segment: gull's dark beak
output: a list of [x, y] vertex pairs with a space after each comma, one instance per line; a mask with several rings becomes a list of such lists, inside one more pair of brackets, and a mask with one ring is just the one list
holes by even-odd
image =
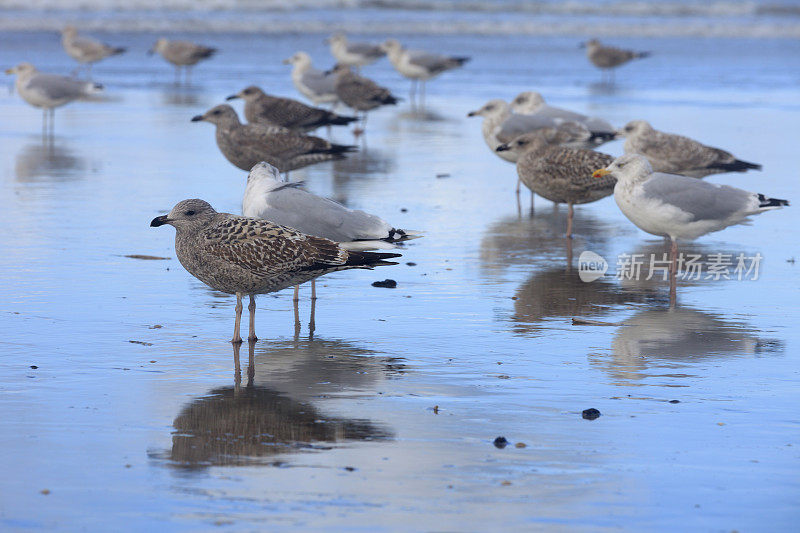
[[226, 96], [226, 101], [228, 101], [240, 98], [241, 97], [237, 94], [233, 94], [235, 95], [231, 95], [227, 97]]
[[150, 226], [151, 227], [158, 227], [163, 225], [168, 224], [169, 220], [166, 214], [155, 218], [151, 221]]
[[152, 48], [148, 50], [147, 53], [148, 56], [152, 56], [155, 52], [156, 51]]
[[195, 115], [191, 120], [192, 122], [203, 121], [204, 119], [203, 115]]
[[502, 144], [496, 147], [495, 151], [499, 152], [511, 150], [509, 149], [511, 148], [507, 145], [509, 144]]
[[581, 42], [580, 44], [579, 42], [578, 48], [581, 49], [586, 48], [586, 44], [585, 42]]
[[467, 117], [473, 117], [477, 115], [477, 113], [476, 111], [472, 111], [467, 114]]

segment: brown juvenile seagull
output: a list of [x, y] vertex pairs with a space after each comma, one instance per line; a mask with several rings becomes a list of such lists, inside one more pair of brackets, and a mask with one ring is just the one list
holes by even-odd
[[634, 59], [645, 58], [652, 54], [649, 52], [639, 52], [603, 45], [596, 39], [592, 39], [580, 45], [586, 49], [587, 57], [591, 63], [603, 72], [609, 72], [611, 81], [613, 81], [613, 69], [626, 63]]
[[508, 143], [497, 146], [496, 151], [510, 150], [518, 153], [517, 170], [520, 181], [534, 193], [554, 202], [568, 204], [568, 219], [566, 237], [572, 238], [573, 205], [593, 202], [613, 194], [616, 179], [610, 175], [600, 180], [592, 177], [597, 165], [608, 165], [614, 160], [612, 156], [586, 149], [568, 148], [550, 143], [557, 138], [558, 130], [548, 129], [542, 132], [525, 134]]
[[175, 250], [179, 261], [189, 273], [215, 290], [236, 295], [234, 343], [241, 343], [240, 329], [243, 295], [249, 295], [249, 341], [255, 341], [255, 295], [274, 292], [309, 281], [327, 273], [356, 268], [369, 269], [378, 266], [398, 264], [384, 259], [401, 256], [394, 253], [380, 253], [348, 251], [335, 242], [301, 233], [291, 228], [275, 224], [266, 220], [244, 217], [215, 211], [211, 205], [201, 199], [188, 199], [178, 203], [168, 214], [154, 218], [150, 225], [154, 227], [170, 224], [176, 228]]
[[345, 153], [355, 150], [355, 146], [334, 144], [322, 138], [300, 134], [279, 126], [263, 124], [242, 124], [233, 108], [225, 103], [211, 109], [204, 114], [193, 117], [191, 122], [205, 121], [215, 124], [217, 145], [225, 157], [233, 164], [243, 170], [248, 171], [259, 162], [264, 160], [284, 173], [320, 162], [343, 159]]
[[226, 101], [241, 98], [245, 100], [244, 115], [249, 123], [264, 123], [284, 127], [299, 132], [307, 132], [323, 126], [346, 125], [357, 120], [356, 117], [339, 115], [327, 110], [307, 105], [294, 99], [274, 96], [266, 94], [263, 90], [255, 86], [250, 86], [235, 94], [227, 97]]

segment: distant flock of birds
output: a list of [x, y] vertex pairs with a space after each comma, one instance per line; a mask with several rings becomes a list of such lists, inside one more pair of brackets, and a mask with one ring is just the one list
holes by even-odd
[[[386, 56], [398, 72], [412, 81], [412, 104], [418, 91], [424, 102], [426, 80], [462, 65], [470, 59], [407, 49], [393, 38], [378, 45], [350, 41], [340, 32], [327, 40], [337, 64], [329, 71], [317, 70], [306, 52], [298, 52], [283, 62], [293, 66], [291, 78], [298, 91], [316, 105], [331, 105], [331, 109], [310, 106], [294, 99], [270, 95], [252, 85], [227, 98], [244, 100], [245, 125], [231, 106], [223, 103], [191, 119], [215, 124], [217, 146], [228, 161], [249, 173], [243, 203], [243, 217], [215, 211], [206, 201], [195, 199], [180, 201], [168, 214], [154, 218], [150, 226], [173, 225], [176, 229], [176, 253], [182, 265], [197, 278], [216, 290], [237, 295], [234, 343], [241, 342], [240, 327], [244, 296], [249, 296], [249, 341], [255, 341], [255, 296], [294, 286], [296, 302], [300, 285], [312, 280], [332, 271], [397, 264], [389, 260], [400, 254], [367, 250], [394, 248], [396, 244], [420, 236], [418, 232], [398, 229], [376, 216], [350, 209], [287, 181], [289, 172], [316, 163], [343, 158], [357, 148], [307, 134], [317, 128], [358, 124], [353, 134], [364, 133], [367, 111], [400, 101], [389, 90], [360, 74], [360, 69]], [[539, 93], [526, 90], [509, 103], [496, 98], [468, 115], [483, 117], [482, 136], [493, 153], [517, 166], [517, 195], [523, 183], [532, 193], [568, 206], [567, 239], [572, 239], [573, 205], [592, 202], [613, 194], [621, 212], [643, 231], [671, 239], [670, 291], [673, 304], [678, 240], [689, 240], [745, 221], [752, 215], [784, 206], [789, 202], [698, 179], [711, 174], [760, 170], [762, 166], [739, 159], [728, 152], [679, 135], [657, 131], [646, 120], [633, 120], [619, 130], [605, 120], [548, 105]], [[27, 103], [43, 109], [43, 130], [52, 130], [54, 108], [95, 94], [103, 88], [94, 82], [39, 72], [27, 62], [5, 71], [16, 76], [15, 89]], [[175, 66], [177, 83], [183, 68], [187, 84], [192, 66], [214, 55], [216, 49], [193, 43], [159, 38], [151, 50]], [[92, 63], [126, 51], [79, 34], [72, 26], [62, 31], [62, 47], [90, 74]], [[650, 54], [605, 46], [594, 39], [585, 43], [588, 59], [604, 72]], [[625, 136], [625, 155], [617, 158], [595, 151], [598, 145]], [[339, 115], [333, 110], [341, 102], [361, 116]]]

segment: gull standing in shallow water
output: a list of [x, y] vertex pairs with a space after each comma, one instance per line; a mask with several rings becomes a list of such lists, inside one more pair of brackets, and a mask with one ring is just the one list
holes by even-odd
[[[393, 249], [395, 244], [419, 237], [418, 232], [397, 229], [383, 219], [359, 210], [353, 210], [331, 200], [314, 194], [302, 188], [302, 182], [288, 183], [281, 180], [278, 169], [265, 162], [259, 162], [249, 172], [242, 205], [242, 214], [247, 217], [262, 218], [281, 225], [293, 228], [303, 233], [338, 242], [344, 249], [360, 251], [376, 249]], [[315, 284], [312, 279], [312, 299], [316, 299]], [[299, 287], [295, 287], [295, 301], [297, 300]]]
[[657, 131], [645, 120], [636, 120], [628, 123], [620, 132], [626, 139], [624, 146], [625, 152], [645, 155], [655, 172], [664, 172], [699, 178], [713, 174], [731, 172], [745, 172], [752, 169], [761, 170], [761, 165], [740, 160], [727, 151], [707, 146], [688, 137]]
[[609, 175], [617, 180], [613, 196], [624, 215], [643, 231], [656, 235], [671, 238], [670, 289], [671, 306], [675, 304], [675, 299], [678, 240], [693, 240], [701, 236], [737, 224], [748, 223], [750, 216], [789, 205], [787, 200], [775, 199], [729, 186], [709, 183], [686, 176], [654, 172], [649, 162], [644, 156], [636, 154], [624, 154], [605, 168], [594, 172], [593, 176], [605, 178]]
[[425, 90], [426, 81], [446, 71], [460, 67], [470, 59], [469, 57], [448, 56], [416, 50], [409, 50], [403, 47], [400, 42], [394, 39], [390, 39], [381, 44], [381, 48], [386, 52], [394, 68], [403, 76], [412, 80], [411, 93], [412, 104], [415, 98], [417, 81], [421, 82], [421, 101], [424, 106]]
[[345, 153], [355, 150], [355, 146], [334, 144], [322, 138], [300, 134], [279, 126], [272, 126], [264, 124], [242, 124], [233, 108], [225, 103], [211, 109], [204, 114], [193, 117], [191, 122], [206, 121], [216, 125], [216, 141], [221, 152], [231, 163], [243, 170], [248, 171], [259, 162], [266, 161], [288, 176], [287, 172], [317, 163], [345, 158]]
[[370, 79], [353, 73], [349, 67], [337, 64], [332, 71], [336, 76], [335, 90], [338, 97], [344, 104], [353, 109], [362, 112], [362, 118], [361, 127], [353, 132], [358, 135], [364, 131], [368, 111], [384, 105], [396, 105], [399, 100], [391, 94], [389, 90], [380, 86]]
[[349, 67], [353, 67], [358, 71], [361, 66], [365, 66], [374, 62], [386, 55], [386, 52], [378, 45], [367, 43], [349, 42], [345, 34], [338, 31], [325, 41], [330, 45], [331, 53], [338, 63]]
[[516, 162], [518, 155], [515, 151], [496, 151], [498, 146], [511, 141], [521, 135], [547, 129], [556, 129], [560, 132], [557, 142], [567, 147], [582, 148], [591, 148], [597, 146], [598, 142], [594, 140], [599, 134], [595, 134], [582, 124], [574, 121], [555, 120], [551, 117], [535, 115], [528, 115], [512, 113], [508, 103], [501, 99], [493, 99], [477, 110], [468, 113], [468, 117], [483, 116], [482, 131], [485, 142], [494, 153], [509, 162]]
[[235, 94], [227, 97], [228, 101], [240, 98], [245, 100], [244, 114], [249, 123], [263, 123], [280, 126], [299, 132], [307, 132], [323, 126], [346, 125], [357, 120], [357, 117], [342, 116], [327, 110], [310, 106], [293, 99], [272, 96], [265, 93], [259, 87], [250, 86]]
[[572, 239], [573, 205], [593, 202], [612, 195], [616, 181], [611, 175], [600, 179], [593, 178], [593, 173], [598, 167], [607, 166], [614, 160], [612, 156], [590, 150], [568, 148], [552, 144], [547, 140], [559, 132], [552, 130], [542, 130], [541, 132], [522, 135], [509, 143], [498, 146], [497, 151], [512, 151], [518, 153], [517, 168], [519, 179], [533, 192], [556, 203], [566, 203], [568, 207], [566, 238]]
[[249, 296], [249, 341], [255, 341], [255, 295], [274, 292], [309, 281], [327, 273], [356, 268], [369, 269], [378, 266], [398, 264], [387, 260], [400, 254], [348, 251], [336, 242], [304, 234], [293, 229], [275, 224], [269, 221], [216, 212], [207, 202], [197, 199], [180, 201], [168, 214], [154, 218], [150, 224], [152, 228], [168, 224], [176, 228], [175, 250], [179, 261], [189, 273], [215, 290], [236, 295], [234, 343], [241, 343], [240, 329], [243, 296]]
[[185, 82], [189, 84], [191, 67], [195, 65], [203, 59], [208, 59], [218, 51], [214, 48], [205, 46], [186, 41], [170, 41], [165, 38], [159, 38], [148, 52], [148, 55], [158, 52], [164, 59], [175, 66], [175, 83], [180, 83], [180, 70], [183, 66], [185, 70]]
[[[56, 108], [78, 99], [88, 98], [97, 94], [102, 90], [102, 85], [86, 81], [80, 81], [70, 77], [44, 73], [39, 72], [32, 64], [25, 62], [7, 70], [5, 74], [16, 74], [15, 88], [22, 98], [31, 105], [43, 109], [43, 134], [47, 134], [54, 129], [54, 113]], [[48, 116], [50, 117], [48, 130]]]
[[592, 39], [580, 45], [587, 50], [587, 57], [592, 64], [600, 69], [604, 73], [609, 71], [610, 80], [613, 84], [614, 76], [614, 69], [634, 59], [645, 58], [652, 54], [649, 52], [637, 52], [603, 45], [596, 39]]
[[533, 91], [525, 91], [515, 97], [510, 106], [512, 113], [552, 118], [556, 124], [560, 121], [570, 121], [582, 124], [593, 133], [591, 140], [596, 146], [615, 139], [618, 134], [617, 130], [606, 120], [596, 117], [592, 117], [568, 110], [548, 105], [540, 93]]
[[329, 103], [335, 106], [339, 100], [335, 90], [336, 76], [333, 72], [327, 73], [313, 67], [311, 58], [306, 52], [300, 51], [283, 61], [284, 64], [289, 64], [293, 65], [291, 76], [293, 83], [297, 90], [316, 105]]
[[125, 52], [127, 48], [121, 47], [114, 47], [94, 39], [87, 37], [78, 35], [77, 29], [72, 26], [66, 26], [62, 31], [62, 45], [68, 55], [80, 63], [85, 65], [87, 69], [87, 75], [91, 76], [91, 70], [92, 64], [110, 56], [121, 54]]

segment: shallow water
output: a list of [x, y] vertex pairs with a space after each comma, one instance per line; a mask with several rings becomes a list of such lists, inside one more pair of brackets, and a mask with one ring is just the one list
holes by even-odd
[[[230, 343], [234, 302], [188, 276], [174, 257], [172, 228], [149, 229], [148, 221], [185, 197], [204, 197], [219, 210], [239, 212], [245, 177], [217, 153], [211, 125], [188, 120], [253, 81], [279, 94], [295, 94], [281, 59], [302, 48], [327, 65], [322, 36], [207, 36], [220, 57], [196, 68], [192, 87], [176, 89], [168, 66], [143, 54], [155, 36], [125, 33], [116, 37], [132, 51], [98, 66], [94, 78], [107, 86], [106, 101], [73, 104], [57, 111], [55, 141], [44, 145], [39, 134], [41, 115], [4, 90], [0, 96], [1, 238], [0, 403], [0, 524], [7, 529], [141, 529], [169, 525], [169, 529], [370, 530], [791, 530], [800, 516], [797, 320], [797, 209], [784, 209], [685, 246], [684, 252], [763, 255], [758, 281], [702, 280], [679, 284], [678, 309], [668, 310], [666, 284], [658, 280], [620, 281], [614, 278], [618, 254], [661, 253], [664, 244], [630, 225], [610, 199], [577, 208], [573, 260], [585, 249], [599, 253], [611, 263], [608, 276], [587, 284], [566, 267], [565, 212], [537, 198], [534, 216], [516, 210], [514, 168], [488, 152], [477, 121], [464, 116], [488, 100], [536, 87], [554, 104], [602, 115], [615, 123], [645, 117], [662, 130], [682, 132], [764, 165], [764, 172], [707, 178], [792, 200], [800, 198], [796, 167], [798, 42], [777, 40], [621, 40], [619, 44], [657, 51], [652, 58], [619, 69], [617, 86], [604, 86], [570, 38], [407, 37], [413, 45], [473, 55], [473, 63], [430, 84], [426, 113], [413, 112], [408, 103], [372, 114], [362, 150], [349, 159], [292, 173], [313, 191], [380, 215], [400, 227], [427, 232], [407, 245], [399, 266], [332, 274], [319, 281], [313, 337], [309, 335], [309, 289], [301, 291], [301, 334], [294, 336], [291, 290], [258, 298], [258, 344], [241, 348], [239, 380]], [[69, 70], [53, 33], [4, 34], [0, 63], [31, 60], [43, 70]], [[381, 62], [366, 71], [402, 95], [408, 85]], [[369, 286], [384, 277], [398, 280], [396, 290]], [[603, 413], [593, 422], [580, 417], [590, 406]], [[610, 154], [622, 153], [620, 141], [602, 147]], [[500, 450], [491, 443], [500, 435], [512, 444]], [[131, 259], [132, 253], [171, 258], [166, 260]], [[335, 140], [352, 142], [346, 131], [336, 131]]]

